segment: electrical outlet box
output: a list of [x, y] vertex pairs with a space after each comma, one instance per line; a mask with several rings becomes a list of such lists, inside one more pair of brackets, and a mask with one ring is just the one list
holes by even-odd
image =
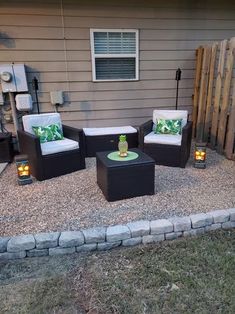
[[0, 64], [0, 79], [3, 93], [12, 92], [27, 92], [28, 88], [24, 64]]
[[63, 91], [52, 91], [50, 92], [51, 104], [54, 105], [63, 105], [64, 103]]
[[16, 107], [18, 111], [31, 111], [32, 109], [32, 98], [30, 94], [19, 94], [15, 96], [16, 103]]

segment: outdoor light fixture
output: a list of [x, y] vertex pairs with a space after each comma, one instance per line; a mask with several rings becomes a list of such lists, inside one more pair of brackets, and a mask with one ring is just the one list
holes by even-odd
[[206, 167], [206, 143], [197, 143], [195, 144], [194, 161], [194, 167], [196, 168], [205, 169]]
[[176, 96], [176, 103], [175, 108], [177, 111], [178, 107], [178, 94], [179, 86], [179, 82], [181, 79], [181, 74], [182, 72], [180, 68], [178, 68], [176, 72], [175, 80], [177, 81]]
[[16, 167], [17, 165], [18, 179], [18, 184], [20, 185], [24, 185], [32, 183], [32, 179], [30, 175], [30, 168], [27, 155], [19, 155], [15, 157]]
[[35, 92], [36, 103], [37, 107], [37, 111], [38, 115], [40, 113], [39, 109], [38, 94], [38, 88], [39, 90], [38, 84], [38, 80], [35, 76], [32, 81], [32, 86]]

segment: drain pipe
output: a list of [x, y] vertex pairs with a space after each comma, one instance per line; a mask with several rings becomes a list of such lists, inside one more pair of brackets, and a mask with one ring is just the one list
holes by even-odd
[[19, 123], [17, 115], [16, 106], [14, 94], [13, 92], [9, 92], [9, 96], [11, 107], [12, 114], [14, 126], [15, 126], [16, 136], [17, 138], [17, 132], [19, 129]]

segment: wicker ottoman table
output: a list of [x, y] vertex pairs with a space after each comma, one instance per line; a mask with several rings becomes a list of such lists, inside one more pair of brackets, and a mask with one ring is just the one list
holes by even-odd
[[146, 195], [150, 195], [154, 194], [155, 163], [153, 159], [138, 149], [134, 148], [129, 151], [139, 154], [137, 158], [133, 160], [125, 160], [121, 161], [111, 160], [107, 157], [111, 152], [110, 151], [100, 152], [96, 153], [97, 181], [98, 185], [102, 191], [105, 197], [109, 201], [114, 201], [134, 197]]
[[124, 126], [120, 127], [113, 127], [87, 128], [83, 128], [84, 137], [85, 145], [86, 157], [95, 157], [97, 152], [112, 150], [118, 149], [118, 143], [120, 135], [125, 134], [127, 138], [128, 146], [129, 148], [133, 148], [138, 147], [138, 133], [137, 129], [131, 126]]

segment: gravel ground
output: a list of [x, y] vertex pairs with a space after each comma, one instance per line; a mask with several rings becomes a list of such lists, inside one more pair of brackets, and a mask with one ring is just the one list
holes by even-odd
[[214, 151], [208, 149], [206, 170], [194, 169], [191, 157], [185, 169], [160, 166], [155, 166], [155, 196], [145, 196], [113, 202], [107, 202], [96, 183], [95, 158], [86, 158], [87, 169], [78, 171], [67, 175], [41, 182], [34, 180], [33, 184], [24, 186], [18, 186], [16, 176], [15, 164], [10, 164], [0, 176], [0, 189], [1, 193], [0, 212], [0, 236], [34, 233], [48, 231], [76, 230], [89, 227], [125, 223], [135, 220], [144, 219], [156, 219], [187, 215], [193, 213], [210, 211], [214, 209], [223, 209], [235, 207], [235, 163], [228, 160]]

